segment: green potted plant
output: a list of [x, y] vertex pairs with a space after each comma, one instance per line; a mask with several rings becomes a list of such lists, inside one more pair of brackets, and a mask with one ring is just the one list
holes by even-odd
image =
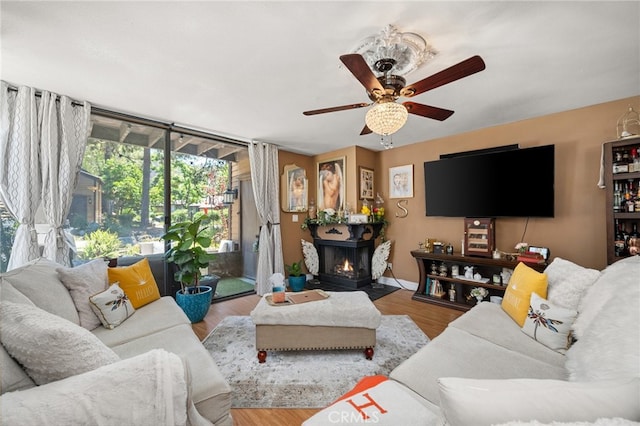
[[201, 269], [208, 267], [210, 261], [215, 258], [215, 254], [205, 251], [211, 244], [211, 238], [205, 235], [208, 219], [205, 215], [201, 215], [191, 221], [180, 222], [171, 226], [161, 239], [171, 242], [171, 247], [165, 254], [166, 259], [174, 269], [174, 279], [180, 283], [181, 287], [176, 294], [176, 300], [192, 323], [201, 321], [208, 311], [219, 277], [213, 275], [203, 276]]
[[303, 291], [306, 281], [306, 276], [303, 272], [301, 267], [302, 259], [297, 262], [293, 263], [290, 265], [285, 265], [285, 267], [289, 276], [288, 281], [290, 289], [295, 292]]

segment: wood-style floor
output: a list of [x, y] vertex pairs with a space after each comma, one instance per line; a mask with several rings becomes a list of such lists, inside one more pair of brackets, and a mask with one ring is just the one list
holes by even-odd
[[[464, 313], [463, 312], [417, 301], [411, 299], [412, 291], [402, 289], [376, 300], [374, 303], [383, 315], [409, 315], [418, 326], [431, 340], [444, 330], [449, 323]], [[232, 414], [235, 426], [284, 426], [299, 425], [318, 411], [320, 409], [294, 409], [272, 408], [270, 409], [232, 409]], [[192, 325], [195, 332], [202, 341], [225, 316], [238, 315], [248, 315], [260, 299], [256, 294], [242, 297], [212, 304], [211, 308], [203, 321]]]

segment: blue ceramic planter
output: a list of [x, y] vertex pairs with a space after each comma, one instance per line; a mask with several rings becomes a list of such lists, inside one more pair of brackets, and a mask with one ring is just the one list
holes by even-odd
[[[176, 294], [176, 302], [182, 309], [192, 323], [194, 323], [202, 321], [206, 315], [210, 307], [213, 295], [213, 289], [208, 286], [199, 286], [195, 288], [189, 288], [189, 293], [183, 294], [182, 290], [178, 290]], [[195, 293], [196, 288], [200, 289], [200, 293]]]
[[288, 283], [291, 290], [291, 291], [295, 292], [299, 292], [303, 290], [306, 282], [306, 278], [305, 274], [300, 276], [294, 277], [290, 276], [288, 279]]

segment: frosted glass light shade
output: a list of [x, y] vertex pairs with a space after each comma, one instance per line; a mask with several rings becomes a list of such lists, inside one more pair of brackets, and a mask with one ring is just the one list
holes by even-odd
[[386, 102], [374, 105], [367, 113], [365, 119], [367, 127], [373, 132], [382, 135], [389, 135], [399, 130], [406, 122], [408, 115], [408, 111], [403, 105], [392, 102]]

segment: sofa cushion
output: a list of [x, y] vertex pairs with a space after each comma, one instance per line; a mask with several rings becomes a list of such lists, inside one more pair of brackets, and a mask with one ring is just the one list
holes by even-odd
[[0, 376], [1, 380], [0, 389], [0, 394], [13, 391], [25, 389], [35, 386], [35, 382], [29, 377], [23, 369], [7, 352], [4, 346], [0, 345]]
[[[567, 352], [567, 358], [566, 367], [570, 375], [570, 380], [580, 381], [589, 380], [605, 380], [629, 377], [640, 377], [640, 283], [638, 279], [640, 275], [640, 263], [634, 263], [634, 268], [626, 268], [625, 273], [632, 277], [631, 281], [624, 282], [619, 286], [594, 317], [589, 326], [583, 333], [581, 337]], [[625, 279], [616, 275], [610, 278]]]
[[113, 329], [121, 324], [136, 311], [131, 304], [123, 290], [119, 287], [118, 283], [114, 283], [107, 289], [90, 297], [90, 305], [92, 309], [99, 318], [103, 326], [108, 329]]
[[500, 305], [494, 303], [484, 302], [475, 306], [469, 311], [449, 324], [449, 328], [458, 328], [510, 351], [514, 351], [547, 364], [563, 368], [566, 360], [564, 355], [552, 350], [545, 346], [524, 335], [520, 327], [501, 309]]
[[92, 333], [108, 346], [111, 347], [129, 342], [138, 338], [179, 325], [186, 324], [190, 325], [190, 322], [184, 313], [178, 306], [173, 298], [166, 296], [154, 302], [137, 309], [135, 315], [131, 316], [114, 330], [101, 327], [92, 330]]
[[99, 326], [101, 322], [94, 312], [89, 302], [90, 296], [103, 291], [108, 287], [107, 264], [103, 259], [95, 259], [91, 261], [73, 268], [69, 268], [61, 267], [56, 269], [60, 279], [63, 284], [69, 291], [79, 315], [80, 325], [86, 329], [91, 330]]
[[61, 265], [46, 259], [42, 258], [32, 261], [20, 267], [7, 272], [1, 275], [1, 280], [8, 282], [41, 309], [66, 319], [76, 324], [80, 324], [77, 310], [68, 290], [61, 282], [56, 271]]
[[144, 258], [133, 265], [110, 268], [108, 268], [109, 283], [117, 282], [127, 295], [134, 308], [137, 309], [160, 298], [160, 294], [157, 284], [150, 268], [149, 262], [148, 258]]
[[548, 300], [558, 306], [578, 311], [583, 296], [600, 275], [600, 271], [583, 267], [572, 262], [558, 257], [556, 257], [544, 271], [547, 275], [548, 283]]
[[0, 305], [0, 321], [2, 345], [6, 348], [8, 353], [22, 365], [29, 376], [39, 385], [91, 370], [118, 361], [120, 358], [87, 330], [69, 321], [33, 306], [4, 301]]
[[[191, 323], [179, 325], [153, 333], [114, 347], [113, 350], [124, 359], [140, 354], [152, 349], [160, 348], [179, 355], [184, 359], [189, 360], [186, 364], [191, 381], [192, 397], [198, 411], [215, 424], [226, 424], [231, 407], [231, 389], [217, 367], [213, 359], [193, 332]], [[121, 326], [114, 330], [116, 332], [136, 318], [140, 311], [148, 308], [145, 306]], [[162, 299], [170, 299], [168, 296]]]
[[581, 300], [581, 305], [578, 310], [579, 314], [573, 326], [573, 333], [575, 338], [580, 340], [585, 332], [589, 329], [595, 318], [600, 312], [609, 299], [617, 292], [626, 287], [638, 285], [638, 276], [640, 276], [640, 256], [632, 256], [613, 263], [604, 269], [594, 284], [588, 290]]
[[[389, 377], [402, 383], [434, 404], [439, 405], [439, 393], [437, 379], [441, 377], [463, 377], [483, 379], [533, 378], [566, 380], [566, 372], [565, 367], [546, 363], [526, 354], [500, 346], [455, 327], [450, 326], [442, 333], [392, 371]], [[509, 318], [513, 327], [520, 336], [519, 340], [541, 348], [563, 359], [562, 355], [539, 344], [522, 333]]]
[[531, 297], [530, 306], [522, 331], [529, 336], [538, 342], [550, 348], [559, 352], [564, 353], [570, 345], [570, 341], [571, 327], [577, 315], [577, 311], [556, 306], [536, 293], [532, 293]]
[[622, 417], [636, 421], [640, 420], [640, 410], [637, 403], [640, 398], [640, 379], [628, 379], [616, 381], [588, 382], [577, 383], [555, 380], [517, 379], [513, 380], [479, 380], [460, 378], [441, 378], [439, 382], [441, 409], [447, 424], [452, 426], [463, 425], [486, 426], [515, 420], [548, 422], [557, 421], [571, 422], [576, 421], [593, 421], [603, 417]]
[[535, 292], [546, 298], [547, 294], [547, 278], [546, 274], [538, 272], [521, 262], [516, 267], [510, 279], [502, 301], [501, 306], [520, 327], [524, 326], [524, 321], [527, 315], [531, 293]]

